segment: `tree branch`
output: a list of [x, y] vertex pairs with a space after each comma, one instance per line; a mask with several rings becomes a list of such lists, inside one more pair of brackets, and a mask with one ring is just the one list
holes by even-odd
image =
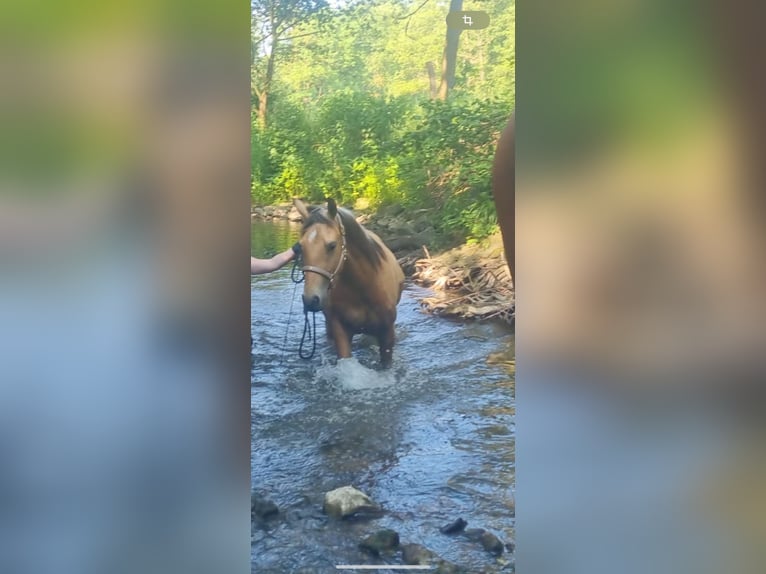
[[292, 40], [303, 37], [317, 34], [321, 32], [320, 30], [316, 30], [316, 31], [309, 32], [296, 35], [285, 38], [282, 39], [287, 41]]
[[425, 6], [429, 1], [430, 0], [425, 0], [412, 12], [404, 16], [395, 18], [397, 20], [402, 20], [411, 18], [413, 16]]

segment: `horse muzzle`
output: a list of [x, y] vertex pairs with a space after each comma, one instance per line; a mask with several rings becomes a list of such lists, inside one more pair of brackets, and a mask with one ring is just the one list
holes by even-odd
[[317, 312], [322, 310], [322, 303], [320, 298], [318, 295], [308, 296], [304, 294], [303, 297], [303, 304], [305, 312]]

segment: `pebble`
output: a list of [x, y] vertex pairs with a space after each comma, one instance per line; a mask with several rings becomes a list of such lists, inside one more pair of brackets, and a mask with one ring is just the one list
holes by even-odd
[[261, 519], [265, 519], [277, 515], [279, 512], [278, 506], [274, 502], [256, 495], [251, 495], [251, 514]]
[[499, 539], [499, 538], [490, 532], [484, 532], [480, 537], [480, 541], [483, 547], [486, 551], [498, 556], [502, 554], [504, 550], [503, 543]]
[[431, 563], [435, 556], [430, 550], [418, 544], [406, 544], [402, 546], [402, 554], [403, 562], [407, 565], [427, 565]]
[[472, 541], [479, 542], [486, 531], [481, 528], [471, 528], [473, 529], [468, 529], [464, 531], [464, 536]]
[[378, 531], [364, 539], [359, 545], [359, 547], [377, 556], [383, 551], [392, 550], [396, 549], [399, 545], [399, 536], [396, 531], [389, 529], [384, 529], [379, 531]]
[[452, 534], [460, 532], [467, 526], [467, 522], [461, 517], [451, 523], [444, 526], [439, 529], [442, 534]]

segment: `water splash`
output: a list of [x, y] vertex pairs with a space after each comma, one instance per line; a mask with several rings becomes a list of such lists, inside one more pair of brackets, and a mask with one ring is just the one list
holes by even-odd
[[396, 376], [394, 370], [378, 371], [368, 368], [354, 358], [338, 359], [336, 366], [330, 363], [324, 363], [315, 370], [315, 382], [328, 382], [346, 390], [360, 390], [390, 387], [396, 382]]

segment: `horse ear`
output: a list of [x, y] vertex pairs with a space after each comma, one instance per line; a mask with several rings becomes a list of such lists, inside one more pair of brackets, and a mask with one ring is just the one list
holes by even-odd
[[294, 198], [293, 203], [299, 213], [305, 222], [309, 216], [309, 212], [305, 204], [298, 198]]
[[335, 200], [332, 198], [328, 198], [328, 202], [327, 207], [329, 216], [333, 219], [337, 216], [337, 206]]

